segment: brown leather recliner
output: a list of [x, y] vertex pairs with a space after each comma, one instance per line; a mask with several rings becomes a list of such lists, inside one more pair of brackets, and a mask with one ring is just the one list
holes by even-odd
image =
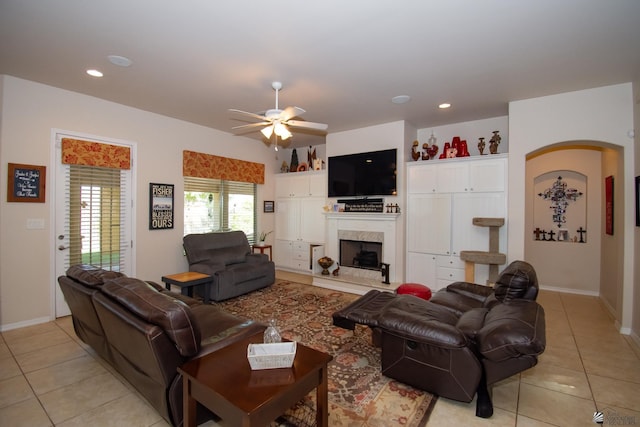
[[[66, 276], [60, 276], [58, 280], [72, 311], [73, 323], [79, 337], [90, 345], [106, 360], [173, 426], [181, 426], [183, 422], [182, 377], [177, 371], [177, 367], [193, 359], [217, 350], [239, 340], [263, 331], [266, 325], [236, 317], [215, 306], [201, 303], [194, 299], [167, 291], [157, 284], [117, 274], [108, 274], [89, 267], [76, 266], [69, 269]], [[96, 282], [88, 293], [86, 287], [79, 279], [87, 279], [87, 275], [95, 277], [111, 277], [103, 283]], [[213, 415], [200, 405], [198, 411], [198, 422], [204, 422]], [[101, 347], [100, 352], [94, 345]]]
[[[228, 231], [186, 235], [183, 239], [183, 245], [189, 265], [189, 270], [211, 275], [210, 298], [214, 301], [220, 301], [247, 293], [271, 285], [275, 282], [275, 265], [266, 254], [253, 253], [244, 232], [240, 231]], [[203, 290], [196, 286], [196, 293], [201, 294]]]
[[334, 314], [334, 324], [352, 329], [357, 322], [368, 325], [381, 332], [382, 360], [382, 373], [389, 377], [441, 396], [469, 403], [478, 394], [476, 416], [488, 418], [493, 412], [490, 390], [492, 384], [531, 367], [537, 363], [537, 357], [545, 348], [545, 324], [543, 308], [533, 300], [537, 297], [538, 286], [535, 271], [531, 265], [522, 261], [515, 261], [501, 273], [494, 288], [469, 283], [457, 282], [438, 292], [428, 301], [409, 295], [397, 295], [387, 292], [371, 291], [360, 299]]

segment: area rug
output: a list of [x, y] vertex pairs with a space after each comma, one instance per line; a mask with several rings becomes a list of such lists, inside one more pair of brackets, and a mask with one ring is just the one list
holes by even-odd
[[[433, 395], [398, 382], [381, 375], [380, 350], [371, 344], [371, 330], [359, 324], [353, 332], [332, 325], [332, 313], [356, 299], [359, 296], [287, 281], [277, 281], [274, 285], [231, 300], [215, 303], [230, 313], [266, 323], [274, 318], [283, 337], [333, 355], [328, 371], [329, 393], [329, 426], [355, 427], [424, 426], [437, 398]], [[315, 426], [315, 392], [312, 392], [273, 425], [278, 426]]]

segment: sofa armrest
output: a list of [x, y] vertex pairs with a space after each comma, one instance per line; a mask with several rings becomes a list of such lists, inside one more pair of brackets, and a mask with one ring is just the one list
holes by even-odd
[[269, 261], [269, 257], [267, 254], [255, 253], [251, 253], [246, 255], [246, 262], [249, 263], [262, 263], [267, 262]]
[[528, 300], [514, 300], [508, 303], [497, 304], [486, 315], [484, 325], [477, 335], [477, 344], [479, 352], [486, 358], [494, 362], [498, 362], [522, 356], [535, 356], [541, 354], [544, 350], [546, 345], [544, 309], [534, 301]]
[[225, 270], [226, 266], [221, 263], [217, 263], [212, 262], [208, 263], [200, 263], [192, 264], [188, 267], [190, 271], [197, 272], [214, 276], [217, 272]]

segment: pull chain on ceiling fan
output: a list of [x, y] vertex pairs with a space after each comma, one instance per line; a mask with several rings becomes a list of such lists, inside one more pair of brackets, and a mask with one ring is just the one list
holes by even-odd
[[293, 136], [288, 127], [321, 131], [327, 131], [328, 124], [317, 123], [300, 120], [293, 120], [305, 113], [304, 109], [297, 107], [287, 107], [283, 110], [279, 109], [279, 92], [282, 87], [282, 82], [272, 82], [272, 88], [276, 91], [275, 108], [267, 110], [263, 115], [235, 109], [229, 109], [230, 112], [237, 113], [244, 116], [242, 120], [251, 119], [259, 122], [244, 125], [236, 126], [231, 129], [236, 130], [251, 130], [255, 128], [263, 127], [260, 131], [269, 141], [274, 134], [276, 137], [275, 147], [277, 151], [277, 136], [284, 142]]

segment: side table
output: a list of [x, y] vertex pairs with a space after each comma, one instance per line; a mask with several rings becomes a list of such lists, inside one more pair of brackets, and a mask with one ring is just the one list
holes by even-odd
[[193, 297], [193, 287], [199, 285], [204, 285], [205, 289], [204, 293], [203, 302], [208, 305], [210, 298], [210, 285], [214, 279], [209, 275], [197, 272], [185, 272], [164, 276], [163, 275], [161, 280], [165, 283], [166, 290], [170, 290], [172, 284], [181, 288], [181, 294]]
[[252, 245], [252, 252], [255, 253], [256, 248], [262, 254], [264, 254], [265, 249], [268, 249], [269, 251], [269, 259], [271, 262], [272, 258], [272, 245], [261, 245], [263, 246], [257, 245]]

